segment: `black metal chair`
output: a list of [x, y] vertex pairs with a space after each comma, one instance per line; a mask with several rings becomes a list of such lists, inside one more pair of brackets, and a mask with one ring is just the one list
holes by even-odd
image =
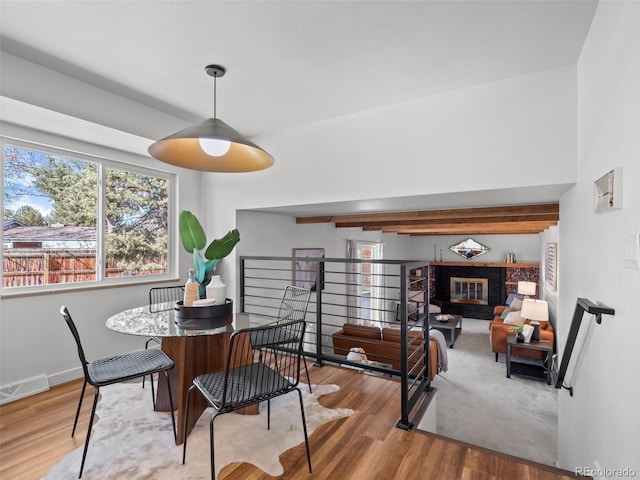
[[149, 308], [152, 313], [166, 310], [170, 310], [174, 308], [177, 301], [183, 300], [184, 294], [184, 286], [174, 286], [170, 287], [154, 287], [149, 289]]
[[[286, 287], [280, 304], [277, 323], [288, 322], [294, 320], [304, 320], [307, 312], [311, 291], [310, 289], [303, 288], [290, 285]], [[309, 391], [312, 392], [310, 377], [306, 360], [303, 356], [302, 361], [304, 365]], [[254, 348], [260, 348], [260, 344], [254, 344]]]
[[[88, 362], [85, 356], [78, 332], [67, 308], [62, 305], [60, 312], [70, 329], [76, 343], [84, 374], [84, 381], [73, 426], [72, 437], [74, 436], [84, 396], [87, 383], [91, 384], [95, 390], [94, 399], [87, 432], [80, 470], [78, 479], [82, 477], [83, 470], [88, 449], [99, 393], [101, 387], [141, 377], [155, 373], [164, 372], [167, 378], [167, 384], [169, 384], [168, 370], [174, 368], [174, 363], [163, 351], [156, 349], [143, 350]], [[174, 438], [177, 437], [172, 397], [169, 389], [169, 397]], [[155, 397], [155, 393], [152, 385], [152, 397]]]
[[[151, 313], [174, 309], [176, 301], [183, 300], [184, 294], [184, 286], [174, 286], [170, 287], [154, 287], [149, 289], [149, 309]], [[161, 339], [157, 337], [149, 337], [145, 343], [145, 349], [148, 349], [150, 343], [154, 342], [161, 345]], [[145, 387], [145, 377], [143, 377], [142, 388]], [[151, 374], [151, 381], [153, 380], [153, 376]], [[154, 409], [155, 407], [155, 398], [154, 400]]]
[[[298, 387], [303, 338], [306, 324], [303, 319], [289, 322], [238, 330], [231, 335], [225, 370], [197, 376], [188, 391], [187, 408], [184, 421], [183, 454], [183, 465], [186, 459], [187, 438], [186, 434], [192, 393], [196, 389], [216, 411], [210, 418], [210, 448], [211, 478], [215, 480], [214, 420], [220, 415], [267, 401], [267, 428], [270, 429], [270, 399], [297, 390], [299, 397], [309, 471], [312, 472], [311, 461], [302, 394]], [[257, 341], [262, 346], [259, 360], [254, 354], [253, 344]]]

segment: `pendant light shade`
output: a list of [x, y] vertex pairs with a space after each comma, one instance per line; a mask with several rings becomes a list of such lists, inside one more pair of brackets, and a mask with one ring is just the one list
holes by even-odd
[[206, 120], [153, 143], [148, 149], [149, 153], [158, 160], [177, 166], [195, 170], [214, 172], [247, 172], [265, 169], [273, 165], [274, 159], [270, 154], [246, 138], [237, 131], [221, 120], [216, 117], [216, 100], [215, 79], [224, 75], [225, 69], [217, 65], [210, 65], [206, 67], [207, 73], [214, 77], [214, 117]]

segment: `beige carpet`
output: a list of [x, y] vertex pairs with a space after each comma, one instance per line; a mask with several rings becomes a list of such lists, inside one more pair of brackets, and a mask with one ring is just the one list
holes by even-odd
[[448, 349], [449, 368], [447, 372], [436, 377], [432, 385], [437, 388], [437, 410], [436, 433], [455, 439], [522, 458], [553, 466], [557, 459], [557, 390], [545, 382], [515, 375], [506, 378], [505, 355], [501, 354], [497, 363], [489, 342], [488, 321], [464, 318], [462, 332], [453, 349]]
[[[101, 389], [102, 397], [97, 409], [100, 421], [95, 425], [82, 478], [87, 480], [122, 479], [209, 479], [209, 421], [211, 409], [206, 410], [189, 436], [187, 452], [187, 464], [181, 465], [182, 446], [175, 446], [169, 414], [152, 411], [149, 389], [142, 389], [140, 384], [118, 384]], [[215, 420], [216, 471], [234, 462], [245, 462], [253, 464], [272, 476], [282, 475], [284, 470], [278, 458], [282, 453], [304, 442], [298, 394], [294, 392], [271, 400], [271, 429], [267, 431], [266, 404], [261, 406], [259, 415], [224, 414]], [[309, 435], [322, 424], [353, 414], [351, 409], [328, 409], [318, 403], [318, 398], [339, 390], [338, 385], [312, 385], [314, 394], [310, 394], [306, 385], [301, 385]], [[81, 446], [68, 455], [43, 478], [47, 480], [77, 478], [83, 450]], [[76, 432], [83, 440], [85, 432]]]

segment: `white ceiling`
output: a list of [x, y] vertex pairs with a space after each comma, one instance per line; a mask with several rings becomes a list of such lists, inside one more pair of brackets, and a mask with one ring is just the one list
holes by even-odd
[[[1, 50], [91, 83], [180, 119], [185, 125], [213, 116], [213, 79], [203, 72], [206, 64], [217, 63], [227, 67], [227, 75], [218, 81], [218, 116], [244, 134], [250, 136], [385, 106], [577, 62], [597, 4], [595, 0], [543, 1], [202, 1], [0, 1]], [[175, 132], [153, 131], [156, 139]]]

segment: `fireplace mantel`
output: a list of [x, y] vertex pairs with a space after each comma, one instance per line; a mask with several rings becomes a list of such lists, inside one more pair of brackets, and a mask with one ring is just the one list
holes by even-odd
[[427, 264], [434, 266], [453, 266], [476, 267], [492, 267], [515, 268], [539, 268], [539, 263], [533, 263], [521, 262], [517, 263], [497, 262], [485, 262], [469, 261], [465, 262], [437, 261], [432, 261]]

